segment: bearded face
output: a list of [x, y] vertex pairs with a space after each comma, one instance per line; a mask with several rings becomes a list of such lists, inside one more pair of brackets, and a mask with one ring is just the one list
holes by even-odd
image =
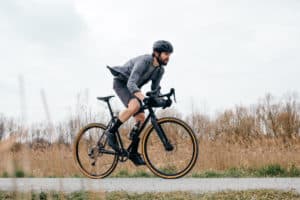
[[171, 53], [167, 52], [161, 52], [159, 55], [156, 51], [156, 56], [157, 54], [156, 58], [157, 58], [159, 63], [162, 65], [167, 65], [168, 62], [170, 57]]

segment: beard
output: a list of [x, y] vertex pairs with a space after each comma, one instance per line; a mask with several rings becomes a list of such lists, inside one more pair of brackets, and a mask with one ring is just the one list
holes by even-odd
[[162, 60], [159, 56], [158, 62], [162, 65], [167, 65], [169, 60], [168, 59]]

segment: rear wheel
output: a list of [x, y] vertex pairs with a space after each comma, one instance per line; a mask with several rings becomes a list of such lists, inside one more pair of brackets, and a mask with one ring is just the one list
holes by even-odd
[[[109, 145], [106, 145], [106, 137], [102, 135], [106, 129], [106, 125], [99, 123], [91, 123], [81, 128], [78, 133], [74, 142], [73, 154], [75, 161], [81, 172], [85, 175], [90, 178], [103, 178], [111, 174], [117, 165], [118, 161], [118, 155], [114, 154], [114, 152]], [[98, 142], [101, 136], [100, 144]]]
[[170, 179], [179, 178], [185, 175], [192, 169], [195, 164], [197, 160], [198, 154], [198, 143], [195, 135], [193, 131], [188, 124], [181, 120], [177, 118], [171, 117], [166, 117], [158, 119], [158, 125], [163, 129], [165, 134], [173, 148], [173, 150], [169, 151], [166, 150], [155, 129], [152, 124], [148, 127], [144, 135], [142, 143], [142, 147], [144, 159], [147, 165], [152, 172], [158, 176], [163, 178]]

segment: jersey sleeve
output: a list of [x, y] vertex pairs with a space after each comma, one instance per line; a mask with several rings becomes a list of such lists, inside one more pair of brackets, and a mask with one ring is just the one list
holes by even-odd
[[[164, 73], [164, 68], [162, 67], [160, 72], [157, 78], [153, 80], [151, 86], [151, 90], [154, 90], [158, 88], [159, 86], [160, 88], [160, 83], [163, 75]], [[160, 89], [156, 94], [156, 96], [162, 95], [161, 94]]]

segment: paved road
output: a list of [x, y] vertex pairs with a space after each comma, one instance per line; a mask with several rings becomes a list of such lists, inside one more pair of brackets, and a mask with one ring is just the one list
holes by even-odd
[[83, 178], [0, 178], [0, 190], [10, 191], [14, 190], [23, 191], [28, 191], [32, 190], [39, 191], [55, 190], [58, 191], [71, 192], [80, 190], [101, 191], [119, 191], [123, 190], [129, 192], [154, 192], [181, 191], [202, 192], [228, 190], [227, 189], [235, 190], [256, 189], [274, 189], [289, 190], [293, 189], [300, 193], [300, 178], [185, 178], [169, 180], [157, 178], [116, 178], [96, 179], [98, 180]]

